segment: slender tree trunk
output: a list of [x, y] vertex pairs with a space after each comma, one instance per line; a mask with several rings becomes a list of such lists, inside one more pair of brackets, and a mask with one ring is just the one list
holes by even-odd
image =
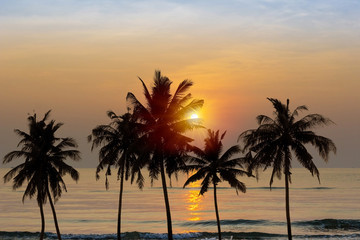
[[286, 171], [285, 174], [285, 186], [286, 192], [285, 196], [286, 204], [286, 217], [287, 221], [288, 239], [291, 240], [292, 240], [291, 224], [290, 215], [289, 192], [289, 171]]
[[45, 224], [45, 220], [43, 208], [43, 204], [41, 202], [39, 205], [40, 209], [41, 219], [41, 227], [40, 240], [43, 240], [44, 236]]
[[124, 165], [123, 165], [121, 170], [120, 183], [119, 203], [118, 210], [118, 216], [117, 233], [117, 239], [120, 240], [121, 238], [121, 220], [122, 202], [123, 189], [124, 175]]
[[167, 218], [168, 237], [169, 240], [173, 240], [172, 227], [171, 215], [169, 202], [167, 188], [165, 176], [165, 173], [163, 161], [161, 161], [161, 175], [163, 191], [165, 203]]
[[219, 240], [221, 240], [221, 233], [220, 220], [218, 211], [217, 198], [216, 188], [216, 184], [214, 184], [214, 199], [215, 209], [217, 222], [217, 226], [218, 230]]
[[48, 187], [47, 189], [47, 193], [49, 200], [50, 205], [52, 210], [55, 226], [57, 235], [59, 240], [61, 240], [61, 236], [59, 228], [57, 219], [56, 214], [55, 208], [53, 203]]

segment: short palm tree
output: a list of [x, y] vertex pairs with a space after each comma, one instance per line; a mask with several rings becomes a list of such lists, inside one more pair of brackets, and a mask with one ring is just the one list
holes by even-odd
[[136, 121], [130, 113], [127, 113], [121, 116], [117, 116], [115, 113], [110, 111], [108, 114], [109, 118], [112, 120], [110, 124], [106, 125], [99, 125], [92, 130], [92, 135], [88, 136], [88, 140], [93, 142], [92, 146], [92, 150], [96, 147], [102, 146], [99, 152], [99, 160], [100, 162], [96, 170], [96, 176], [99, 180], [99, 172], [105, 168], [107, 169], [105, 173], [106, 179], [105, 184], [107, 190], [109, 186], [107, 176], [111, 174], [111, 167], [118, 168], [118, 179], [120, 179], [120, 187], [118, 211], [117, 238], [121, 240], [121, 220], [122, 200], [124, 177], [127, 181], [130, 175], [132, 175], [132, 181], [137, 173], [137, 185], [142, 189], [144, 180], [139, 169], [134, 169], [134, 162], [136, 158], [136, 155], [134, 150], [139, 134]]
[[203, 104], [203, 100], [194, 100], [190, 101], [192, 95], [185, 92], [194, 84], [188, 80], [182, 81], [173, 95], [170, 92], [170, 87], [172, 83], [167, 77], [161, 75], [160, 71], [155, 71], [154, 84], [150, 93], [144, 82], [139, 78], [143, 85], [144, 93], [146, 101], [146, 107], [136, 98], [134, 94], [128, 92], [127, 99], [134, 108], [134, 114], [142, 125], [141, 131], [144, 133], [141, 138], [143, 143], [141, 147], [143, 153], [138, 162], [142, 162], [141, 166], [147, 165], [152, 181], [157, 178], [160, 173], [162, 184], [167, 217], [168, 239], [173, 239], [170, 208], [167, 190], [166, 177], [166, 173], [170, 176], [178, 170], [179, 166], [183, 165], [183, 157], [188, 149], [191, 139], [183, 135], [184, 131], [197, 127], [197, 120], [189, 120], [186, 115], [201, 108]]
[[76, 141], [71, 138], [59, 138], [55, 137], [55, 133], [62, 125], [62, 123], [55, 124], [55, 120], [51, 120], [47, 125], [46, 121], [49, 117], [50, 111], [48, 111], [42, 120], [38, 121], [36, 115], [28, 117], [29, 125], [29, 134], [17, 129], [14, 132], [22, 138], [18, 145], [23, 147], [19, 150], [13, 151], [5, 155], [3, 163], [8, 163], [17, 158], [24, 158], [25, 161], [8, 172], [4, 177], [4, 181], [7, 182], [13, 179], [13, 190], [21, 187], [26, 180], [28, 183], [23, 196], [23, 202], [27, 196], [31, 198], [36, 195], [40, 210], [42, 226], [41, 229], [40, 239], [44, 238], [45, 223], [43, 205], [49, 200], [53, 215], [57, 234], [59, 240], [61, 237], [54, 205], [52, 198], [56, 202], [61, 196], [63, 190], [67, 191], [63, 176], [68, 173], [76, 182], [79, 178], [79, 173], [72, 167], [64, 162], [68, 158], [75, 160], [80, 160], [80, 153], [76, 150], [67, 148], [73, 148], [77, 147]]
[[264, 115], [258, 115], [257, 120], [259, 125], [257, 129], [253, 129], [245, 131], [238, 137], [244, 141], [244, 151], [248, 150], [247, 156], [251, 159], [249, 170], [262, 168], [266, 169], [271, 166], [273, 167], [272, 174], [270, 180], [270, 188], [275, 175], [280, 179], [283, 172], [285, 177], [286, 211], [288, 238], [292, 240], [289, 200], [289, 183], [291, 183], [291, 164], [292, 156], [295, 156], [302, 166], [309, 170], [313, 176], [316, 175], [320, 182], [319, 172], [313, 161], [313, 158], [306, 148], [304, 144], [312, 144], [326, 163], [328, 161], [330, 152], [336, 152], [336, 147], [332, 140], [322, 136], [316, 135], [312, 130], [314, 127], [327, 125], [334, 122], [318, 114], [310, 114], [298, 120], [294, 120], [301, 110], [308, 110], [306, 106], [299, 106], [291, 113], [289, 109], [289, 99], [286, 105], [277, 99], [267, 98], [273, 104], [274, 110], [274, 119]]
[[211, 184], [213, 185], [215, 210], [218, 230], [219, 240], [221, 240], [221, 231], [217, 200], [217, 186], [219, 182], [224, 181], [228, 182], [231, 187], [235, 188], [237, 195], [239, 190], [244, 193], [246, 192], [246, 188], [245, 184], [238, 180], [237, 177], [245, 175], [250, 176], [248, 172], [241, 170], [242, 166], [241, 162], [244, 161], [240, 158], [232, 158], [232, 156], [240, 152], [239, 146], [235, 145], [226, 150], [222, 155], [223, 147], [222, 141], [226, 132], [219, 136], [219, 131], [208, 130], [208, 136], [205, 140], [205, 146], [204, 150], [195, 147], [191, 150], [195, 153], [196, 157], [188, 157], [191, 164], [186, 166], [186, 170], [196, 170], [196, 173], [189, 177], [187, 181], [185, 182], [184, 187], [193, 182], [203, 179], [201, 183], [201, 188], [199, 194], [202, 195], [206, 192]]

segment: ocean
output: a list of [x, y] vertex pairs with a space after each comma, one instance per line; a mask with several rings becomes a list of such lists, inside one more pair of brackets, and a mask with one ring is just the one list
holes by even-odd
[[[306, 169], [295, 168], [292, 172], [292, 182], [290, 190], [290, 202], [293, 239], [360, 239], [360, 169], [354, 168], [320, 169], [321, 184]], [[247, 185], [247, 192], [237, 195], [235, 190], [222, 183], [218, 189], [218, 203], [223, 235], [224, 239], [287, 239], [287, 233], [285, 213], [285, 201], [284, 180], [275, 180], [272, 190], [269, 189], [270, 170], [261, 173], [259, 180], [245, 177], [240, 179]], [[67, 189], [55, 206], [63, 239], [116, 239], [116, 232], [119, 184], [115, 175], [110, 177], [110, 190], [105, 189], [105, 178], [103, 174], [97, 182], [95, 178], [95, 169], [79, 169], [81, 179], [76, 183], [66, 177]], [[172, 187], [168, 188], [173, 223], [174, 239], [216, 239], [217, 231], [212, 188], [203, 196], [199, 196], [199, 183], [195, 183], [184, 189], [182, 187], [186, 179], [186, 175], [180, 175], [178, 181], [172, 178]], [[136, 185], [131, 185], [128, 181], [124, 186], [122, 220], [122, 231], [125, 239], [167, 239], [166, 217], [161, 185], [160, 181], [155, 181], [153, 187], [148, 179], [143, 190], [139, 190]], [[0, 239], [38, 239], [41, 225], [39, 209], [35, 199], [27, 199], [22, 203], [23, 188], [13, 191], [10, 183], [0, 182]], [[45, 208], [46, 227], [45, 225], [46, 239], [57, 239], [49, 203]], [[1, 168], [0, 173], [1, 178], [9, 169]]]

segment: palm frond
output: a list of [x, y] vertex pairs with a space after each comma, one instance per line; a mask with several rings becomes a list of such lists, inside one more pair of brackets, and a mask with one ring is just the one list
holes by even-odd
[[169, 109], [172, 111], [176, 111], [179, 106], [181, 106], [184, 101], [184, 97], [188, 101], [191, 96], [191, 94], [188, 94], [184, 96], [185, 92], [193, 85], [193, 82], [190, 80], [183, 80], [179, 85], [177, 89], [173, 95], [172, 99], [169, 105]]
[[192, 94], [190, 93], [189, 93], [188, 94], [179, 99], [176, 103], [176, 104], [174, 103], [170, 111], [169, 112], [169, 113], [173, 113], [175, 112], [184, 106], [186, 106], [192, 98]]
[[221, 161], [221, 167], [226, 168], [233, 168], [238, 167], [242, 168], [243, 166], [243, 164], [247, 164], [246, 159], [244, 157], [240, 157], [238, 158], [234, 158], [229, 160], [223, 161]]
[[187, 92], [192, 85], [193, 87], [193, 82], [190, 80], [186, 79], [182, 81], [179, 85], [173, 96], [173, 98], [175, 101], [176, 102], [184, 96], [185, 92]]
[[266, 98], [274, 105], [272, 106], [276, 109], [275, 110], [277, 116], [286, 115], [287, 113], [287, 108], [282, 102], [277, 99], [271, 98]]
[[205, 127], [200, 124], [201, 120], [197, 119], [183, 119], [185, 120], [178, 121], [172, 124], [171, 123], [171, 128], [176, 132], [182, 133], [188, 131], [188, 130], [199, 129], [203, 128]]
[[201, 188], [199, 194], [200, 195], [204, 195], [204, 193], [206, 193], [208, 189], [211, 182], [211, 178], [212, 178], [211, 174], [207, 174], [201, 183]]
[[61, 151], [54, 154], [56, 155], [54, 156], [59, 157], [64, 159], [69, 158], [75, 161], [77, 161], [81, 160], [80, 152], [77, 150], [63, 150], [65, 151]]
[[[25, 190], [23, 195], [22, 202], [24, 202], [26, 197], [29, 197], [31, 199], [35, 194], [37, 190], [39, 196], [39, 190], [41, 194], [41, 188], [37, 187], [40, 186], [40, 185], [37, 178], [36, 177], [32, 177], [28, 183], [28, 184]], [[42, 203], [45, 202], [45, 199], [41, 199]], [[15, 187], [14, 189], [16, 189]]]
[[184, 189], [187, 185], [188, 185], [193, 182], [195, 182], [202, 179], [203, 178], [204, 178], [207, 173], [206, 168], [202, 168], [200, 169], [194, 174], [187, 179], [183, 186]]
[[275, 154], [276, 154], [273, 163], [272, 161], [273, 167], [273, 169], [270, 180], [270, 190], [271, 188], [273, 183], [274, 177], [275, 176], [279, 179], [281, 179], [282, 169], [283, 164], [284, 160], [284, 155], [283, 151], [276, 151]]
[[335, 145], [331, 139], [321, 136], [317, 136], [315, 137], [314, 137], [311, 143], [317, 150], [319, 154], [324, 160], [326, 162], [328, 161], [329, 157], [329, 153], [332, 152], [336, 153], [336, 149], [337, 150]]
[[229, 183], [232, 188], [235, 188], [237, 195], [239, 190], [240, 191], [244, 193], [246, 192], [246, 188], [245, 184], [240, 181], [237, 179], [235, 173], [230, 170], [220, 169], [219, 173], [221, 178]]
[[145, 97], [147, 101], [147, 102], [151, 102], [151, 96], [148, 90], [146, 85], [143, 80], [139, 77], [138, 78], [141, 82], [143, 86], [143, 89]]
[[189, 156], [187, 159], [187, 162], [191, 164], [194, 163], [200, 165], [204, 165], [209, 164], [209, 160], [206, 157], [206, 153], [205, 153], [200, 149], [196, 150], [194, 147], [193, 151], [198, 157]]
[[271, 118], [265, 115], [258, 115], [256, 118], [257, 122], [259, 125], [266, 124], [274, 124], [275, 121]]
[[201, 167], [202, 169], [202, 165], [196, 164], [190, 164], [192, 165], [187, 165], [180, 168], [180, 170], [181, 170], [187, 173], [199, 170]]
[[303, 105], [302, 106], [298, 106], [293, 112], [292, 114], [292, 118], [295, 118], [293, 117], [298, 116], [299, 112], [303, 111], [307, 111], [308, 110], [307, 106]]
[[[43, 119], [40, 121], [45, 122], [47, 120], [48, 120], [49, 117], [52, 110], [47, 110], [49, 111], [45, 113]], [[34, 114], [35, 118], [36, 120], [36, 114]]]
[[5, 164], [10, 162], [15, 158], [25, 158], [25, 159], [31, 156], [31, 153], [26, 151], [22, 151], [23, 150], [19, 151], [13, 151], [5, 155], [4, 158], [3, 163]]
[[174, 119], [186, 119], [188, 114], [192, 112], [196, 112], [202, 108], [204, 104], [204, 100], [201, 100], [195, 99], [191, 101], [191, 102], [184, 106], [175, 113], [174, 114], [172, 117]]
[[65, 138], [61, 139], [61, 141], [57, 146], [56, 144], [56, 148], [61, 149], [69, 147], [74, 147], [74, 148], [78, 147], [77, 143], [76, 142], [73, 138]]
[[310, 114], [306, 116], [294, 123], [293, 127], [295, 131], [305, 131], [318, 126], [325, 126], [330, 124], [334, 124], [335, 123], [328, 118], [326, 118], [319, 114]]
[[237, 145], [235, 145], [226, 150], [224, 154], [221, 156], [219, 160], [222, 162], [224, 162], [228, 160], [234, 155], [238, 153], [240, 153], [240, 151], [241, 151], [239, 146]]
[[137, 118], [141, 119], [146, 122], [154, 122], [153, 116], [151, 114], [137, 99], [133, 93], [129, 92], [127, 95], [126, 100], [130, 102], [130, 103], [133, 107], [133, 113]]
[[297, 159], [305, 168], [309, 170], [312, 175], [312, 176], [316, 175], [318, 179], [319, 183], [320, 181], [320, 174], [317, 168], [312, 160], [313, 158], [310, 154], [306, 149], [304, 145], [303, 145], [299, 142], [293, 142], [291, 146], [291, 148], [295, 154]]
[[[53, 119], [50, 124], [52, 125], [48, 125], [47, 125], [52, 133], [55, 133], [62, 125], [63, 127], [63, 123], [57, 123], [55, 124], [55, 122]], [[52, 124], [54, 124], [56, 125], [54, 125]]]
[[26, 165], [26, 163], [23, 163], [13, 168], [8, 172], [4, 175], [3, 180], [4, 178], [4, 183], [6, 183], [10, 181], [13, 177], [15, 175], [20, 171], [23, 170]]

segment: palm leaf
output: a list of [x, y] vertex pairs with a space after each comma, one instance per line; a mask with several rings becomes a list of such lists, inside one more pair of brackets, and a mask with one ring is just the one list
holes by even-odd
[[234, 155], [238, 153], [240, 153], [240, 151], [241, 151], [239, 146], [237, 145], [235, 145], [226, 150], [224, 154], [220, 157], [220, 161], [224, 162], [228, 160]]
[[256, 118], [257, 122], [259, 125], [266, 124], [273, 124], [276, 122], [273, 119], [265, 115], [258, 115]]
[[237, 195], [239, 190], [240, 191], [244, 193], [246, 192], [246, 188], [245, 184], [241, 182], [237, 179], [235, 173], [230, 170], [220, 169], [219, 173], [221, 178], [229, 183], [232, 188], [235, 188]]
[[27, 158], [31, 156], [31, 153], [26, 151], [13, 151], [9, 153], [4, 156], [4, 158], [3, 163], [5, 164], [10, 162], [15, 158], [23, 158], [21, 157]]
[[13, 177], [15, 175], [20, 171], [24, 169], [25, 166], [26, 168], [26, 163], [23, 163], [13, 168], [8, 172], [4, 175], [3, 180], [4, 178], [4, 183], [9, 182]]
[[204, 195], [204, 193], [206, 193], [209, 187], [211, 180], [211, 176], [212, 178], [211, 174], [207, 174], [201, 183], [201, 188], [199, 194], [200, 195]]

